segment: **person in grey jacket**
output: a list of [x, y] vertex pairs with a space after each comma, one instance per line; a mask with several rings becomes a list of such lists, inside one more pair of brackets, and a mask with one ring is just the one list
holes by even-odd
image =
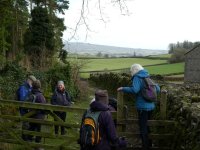
[[[121, 91], [127, 93], [131, 93], [137, 96], [136, 97], [135, 103], [138, 114], [139, 125], [140, 129], [140, 134], [142, 141], [142, 146], [143, 150], [149, 150], [151, 145], [151, 139], [150, 141], [148, 137], [149, 131], [148, 125], [147, 123], [148, 121], [151, 117], [152, 112], [155, 108], [155, 103], [146, 101], [142, 95], [141, 90], [143, 87], [144, 89], [144, 84], [143, 79], [148, 77], [150, 76], [147, 70], [146, 70], [139, 64], [133, 64], [130, 69], [131, 74], [132, 76], [131, 81], [132, 79], [132, 86], [128, 87], [120, 87], [116, 90]], [[158, 94], [160, 92], [160, 88], [157, 84], [156, 86], [156, 90]]]
[[[71, 104], [71, 98], [68, 92], [66, 91], [65, 86], [63, 81], [58, 81], [57, 84], [57, 86], [51, 99], [51, 104], [54, 105], [66, 106], [70, 106]], [[54, 111], [55, 114], [64, 121], [66, 120], [66, 112], [58, 111]], [[61, 126], [61, 135], [64, 135], [65, 134], [65, 130], [64, 126]], [[55, 134], [58, 134], [59, 126], [56, 125], [55, 128]]]

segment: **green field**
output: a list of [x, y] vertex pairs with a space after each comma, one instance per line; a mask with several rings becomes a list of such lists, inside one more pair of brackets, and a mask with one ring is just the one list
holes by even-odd
[[148, 70], [150, 74], [159, 74], [163, 75], [168, 74], [183, 73], [184, 71], [184, 63], [174, 63], [176, 64], [171, 64], [161, 65], [155, 66], [143, 67]]
[[[124, 72], [126, 69], [126, 73], [127, 72], [132, 64], [137, 63], [138, 63], [145, 67], [144, 68], [148, 70], [150, 74], [159, 74], [164, 75], [182, 73], [183, 75], [184, 69], [184, 63], [168, 64], [167, 65], [167, 60], [163, 59], [155, 59], [155, 57], [154, 56], [150, 56], [154, 58], [153, 59], [147, 58], [117, 58], [91, 59], [73, 59], [69, 60], [72, 62], [75, 61], [80, 63], [82, 66], [80, 73], [80, 76], [83, 78], [88, 78], [91, 71], [92, 72], [96, 72], [100, 71], [105, 72]], [[159, 55], [156, 57], [161, 58], [168, 57], [171, 55], [166, 54], [164, 55]], [[149, 65], [154, 65], [152, 66], [147, 66]]]
[[84, 67], [82, 68], [81, 72], [91, 71], [108, 70], [122, 69], [126, 68], [130, 68], [131, 65], [135, 63], [138, 63], [142, 65], [147, 65], [162, 64], [167, 62], [167, 60], [152, 59], [136, 58], [110, 58], [106, 59], [84, 59], [86, 60], [81, 59], [81, 61], [86, 61], [82, 63], [85, 63]]
[[159, 58], [170, 58], [171, 56], [171, 54], [163, 54], [161, 55], [151, 55], [148, 57]]

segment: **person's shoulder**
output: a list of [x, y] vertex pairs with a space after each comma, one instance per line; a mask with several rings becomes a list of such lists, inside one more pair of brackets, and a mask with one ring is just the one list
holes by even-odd
[[20, 85], [19, 88], [19, 89], [23, 90], [21, 89], [28, 89], [28, 85], [27, 87], [26, 83], [24, 83]]
[[136, 75], [131, 79], [134, 81], [141, 81], [145, 78], [138, 75]]
[[21, 84], [21, 87], [29, 89], [30, 88], [31, 88], [29, 84], [27, 82], [23, 82], [25, 83]]
[[111, 113], [108, 109], [107, 111], [101, 111], [100, 115], [104, 118], [108, 117], [112, 117]]
[[69, 95], [69, 91], [65, 90], [66, 95]]
[[57, 95], [58, 93], [58, 92], [56, 88], [53, 92], [53, 95]]
[[46, 100], [42, 92], [39, 92], [34, 95], [36, 95], [36, 99], [38, 99], [40, 101], [46, 101]]

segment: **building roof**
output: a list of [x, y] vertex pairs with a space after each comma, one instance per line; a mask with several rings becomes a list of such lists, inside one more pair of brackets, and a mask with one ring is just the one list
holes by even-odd
[[186, 55], [198, 47], [200, 47], [200, 44], [198, 44], [195, 46], [187, 52], [184, 54]]

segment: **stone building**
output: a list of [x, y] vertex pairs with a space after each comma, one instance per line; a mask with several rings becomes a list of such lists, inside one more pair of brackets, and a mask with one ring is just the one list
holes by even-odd
[[198, 45], [193, 48], [188, 52], [185, 55], [185, 67], [184, 82], [187, 83], [200, 83], [200, 44]]

